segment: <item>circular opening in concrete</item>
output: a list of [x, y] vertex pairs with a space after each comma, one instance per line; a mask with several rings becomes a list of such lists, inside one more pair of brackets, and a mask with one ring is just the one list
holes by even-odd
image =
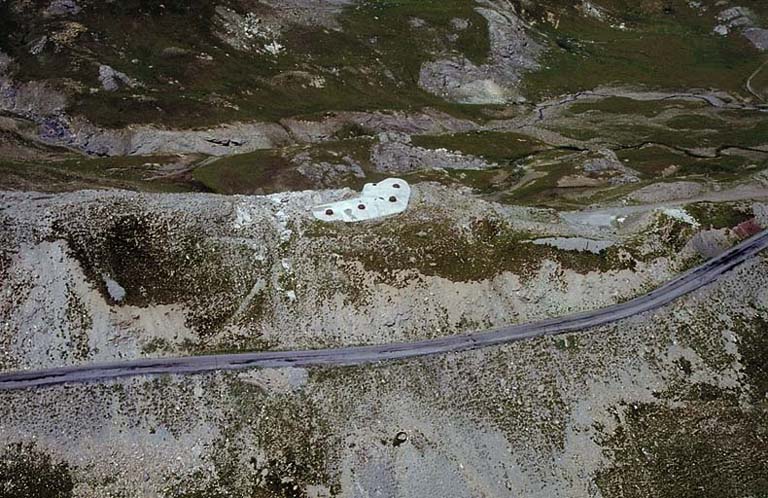
[[325, 212], [325, 214], [329, 216], [334, 214], [334, 211], [331, 209], [326, 209]]
[[407, 433], [403, 432], [398, 432], [393, 441], [393, 445], [396, 447], [399, 446], [404, 443], [408, 440], [408, 436]]
[[359, 210], [365, 210], [366, 208], [364, 204], [360, 204], [357, 206]]
[[390, 196], [389, 199], [390, 202], [396, 202], [397, 200], [398, 199], [394, 196]]

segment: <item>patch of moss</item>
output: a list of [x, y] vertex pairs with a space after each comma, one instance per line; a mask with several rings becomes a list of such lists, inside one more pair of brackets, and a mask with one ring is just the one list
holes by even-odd
[[47, 453], [40, 450], [32, 443], [12, 443], [4, 446], [0, 455], [0, 498], [68, 498], [72, 496], [75, 483], [71, 473], [71, 468], [67, 463], [57, 462]]
[[738, 345], [742, 364], [747, 377], [753, 388], [753, 399], [757, 402], [765, 402], [768, 396], [768, 355], [768, 318], [759, 315], [742, 327], [739, 333], [740, 339]]
[[686, 130], [695, 130], [720, 129], [725, 125], [721, 120], [703, 115], [679, 115], [666, 121], [665, 125], [673, 129]]
[[[711, 158], [697, 157], [662, 146], [651, 145], [639, 148], [627, 148], [617, 151], [617, 156], [630, 167], [655, 178], [667, 174], [667, 178], [672, 179], [689, 176], [704, 176], [716, 179], [735, 179], [752, 161], [740, 156], [726, 156]], [[674, 171], [668, 170], [671, 166]]]
[[145, 212], [133, 205], [117, 202], [98, 204], [85, 212], [54, 222], [54, 236], [65, 240], [74, 257], [79, 261], [85, 272], [107, 299], [111, 299], [104, 283], [105, 275], [117, 281], [127, 292], [120, 304], [143, 306], [154, 304], [187, 303], [190, 309], [189, 324], [202, 335], [210, 334], [224, 325], [237, 309], [237, 305], [259, 277], [258, 269], [252, 265], [247, 251], [241, 252], [216, 244], [206, 237], [199, 226], [187, 220], [171, 215], [159, 216]]
[[555, 346], [558, 350], [565, 351], [573, 353], [578, 353], [580, 349], [580, 342], [578, 337], [574, 335], [564, 335], [552, 339]]
[[704, 103], [679, 100], [649, 101], [632, 99], [625, 97], [611, 96], [595, 101], [586, 102], [584, 101], [579, 101], [572, 104], [568, 107], [568, 113], [578, 115], [589, 112], [596, 112], [615, 115], [637, 115], [651, 118], [671, 109], [694, 109], [699, 108], [705, 105]]
[[768, 492], [768, 427], [764, 422], [768, 414], [768, 406], [765, 401], [751, 408], [743, 410], [729, 398], [707, 396], [704, 400], [686, 402], [675, 408], [649, 403], [628, 404], [624, 408], [623, 422], [602, 444], [612, 463], [598, 473], [596, 481], [603, 496], [628, 498], [649, 496], [684, 498], [719, 498], [725, 496], [765, 496]]
[[458, 227], [445, 220], [433, 220], [429, 221], [409, 220], [395, 227], [389, 224], [373, 225], [364, 234], [354, 238], [344, 237], [344, 226], [334, 233], [327, 233], [324, 238], [332, 251], [348, 259], [360, 261], [366, 269], [388, 277], [401, 270], [418, 270], [421, 274], [439, 276], [454, 281], [475, 281], [491, 278], [504, 271], [510, 271], [519, 275], [530, 275], [536, 272], [545, 259], [557, 261], [565, 268], [580, 272], [601, 271], [625, 267], [630, 263], [621, 258], [615, 249], [610, 248], [599, 254], [584, 252], [559, 250], [553, 247], [528, 243], [533, 235], [512, 230], [501, 220], [494, 218], [478, 218], [467, 227]]
[[686, 211], [698, 221], [701, 225], [717, 229], [734, 227], [743, 222], [751, 219], [753, 215], [749, 206], [739, 204], [729, 203], [697, 202], [685, 206]]

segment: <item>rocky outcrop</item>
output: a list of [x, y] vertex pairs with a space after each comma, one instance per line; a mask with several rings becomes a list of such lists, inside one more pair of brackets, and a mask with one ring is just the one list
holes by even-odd
[[313, 182], [313, 185], [318, 185], [324, 187], [329, 187], [337, 185], [340, 181], [350, 177], [359, 178], [365, 178], [365, 173], [360, 165], [352, 158], [348, 156], [342, 157], [340, 163], [333, 163], [325, 161], [314, 161], [308, 153], [304, 152], [295, 156], [290, 160], [297, 165], [296, 171]]
[[411, 135], [448, 133], [469, 131], [477, 129], [478, 125], [471, 121], [457, 118], [446, 113], [430, 109], [426, 109], [416, 112], [386, 111], [368, 112], [340, 112], [327, 116], [320, 120], [309, 120], [290, 118], [281, 120], [281, 124], [288, 129], [296, 141], [302, 143], [315, 143], [324, 141], [332, 138], [346, 126], [354, 126], [366, 134], [375, 134], [389, 131]]
[[403, 173], [421, 170], [441, 169], [483, 170], [498, 166], [477, 157], [449, 151], [445, 149], [429, 149], [413, 145], [409, 136], [404, 134], [391, 132], [379, 134], [379, 143], [372, 148], [371, 160], [378, 171], [389, 173]]
[[7, 78], [0, 71], [0, 110], [8, 113], [17, 115], [37, 121], [43, 116], [52, 115], [63, 112], [66, 105], [66, 99], [64, 95], [54, 90], [46, 82], [33, 81], [20, 83]]
[[740, 31], [750, 42], [756, 48], [761, 51], [768, 50], [768, 29], [763, 28], [758, 25], [757, 16], [751, 9], [745, 7], [737, 6], [723, 10], [716, 16], [719, 23], [714, 29], [715, 33], [725, 36], [731, 32]]
[[483, 0], [483, 6], [476, 9], [487, 21], [490, 41], [490, 52], [487, 63], [478, 65], [463, 56], [441, 59], [426, 63], [421, 68], [419, 80], [420, 87], [429, 92], [455, 102], [473, 104], [501, 104], [519, 99], [518, 87], [523, 72], [539, 67], [536, 61], [543, 49], [527, 32], [525, 24], [509, 7], [487, 0]]
[[758, 49], [762, 51], [768, 50], [768, 29], [760, 28], [748, 28], [743, 31], [743, 35]]
[[582, 165], [583, 171], [588, 175], [601, 177], [608, 176], [608, 182], [612, 185], [620, 185], [630, 183], [635, 183], [639, 181], [639, 172], [626, 166], [621, 162], [613, 151], [608, 149], [603, 149], [598, 151], [597, 156], [586, 160]]
[[47, 16], [53, 17], [62, 16], [72, 16], [77, 14], [82, 10], [75, 0], [53, 0], [43, 13]]
[[265, 0], [262, 2], [272, 8], [269, 18], [272, 22], [278, 22], [282, 24], [297, 24], [307, 26], [320, 26], [331, 29], [339, 29], [338, 16], [344, 7], [353, 4], [355, 0]]
[[280, 34], [280, 26], [268, 22], [252, 12], [242, 15], [234, 10], [221, 5], [216, 7], [216, 15], [214, 22], [217, 28], [213, 33], [224, 42], [237, 50], [246, 51], [253, 51], [259, 53], [270, 53], [277, 56], [282, 50], [282, 46], [278, 41]]

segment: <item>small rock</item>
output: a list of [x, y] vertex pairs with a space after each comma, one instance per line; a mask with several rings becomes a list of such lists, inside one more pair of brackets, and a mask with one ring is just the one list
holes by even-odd
[[134, 79], [121, 72], [115, 70], [111, 67], [107, 65], [101, 65], [99, 68], [99, 74], [98, 78], [104, 90], [112, 92], [119, 90], [121, 86], [125, 85], [131, 88], [138, 86], [138, 82]]

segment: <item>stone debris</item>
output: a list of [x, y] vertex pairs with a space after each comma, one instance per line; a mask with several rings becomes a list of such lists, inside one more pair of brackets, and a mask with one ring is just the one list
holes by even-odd
[[606, 240], [596, 240], [579, 237], [555, 237], [551, 238], [545, 238], [535, 239], [529, 242], [538, 245], [547, 245], [559, 249], [571, 251], [588, 252], [598, 254], [606, 249], [615, 245], [616, 241]]
[[313, 207], [312, 212], [316, 219], [329, 222], [334, 221], [355, 222], [371, 220], [401, 213], [407, 209], [411, 193], [410, 185], [402, 179], [390, 178], [377, 183], [369, 183], [365, 185], [359, 197]]
[[729, 248], [731, 244], [725, 229], [714, 229], [710, 230], [703, 230], [695, 234], [691, 239], [689, 243], [703, 258], [712, 258], [720, 254]]
[[604, 9], [600, 6], [587, 0], [583, 0], [579, 6], [580, 9], [584, 15], [588, 16], [601, 21], [605, 21], [608, 17], [608, 16]]
[[467, 19], [459, 18], [453, 18], [451, 21], [451, 26], [454, 30], [458, 31], [462, 31], [467, 29], [470, 27], [470, 23]]
[[762, 203], [754, 203], [752, 207], [753, 212], [755, 215], [755, 219], [758, 224], [765, 228], [768, 228], [768, 204]]
[[686, 223], [694, 227], [698, 227], [700, 225], [699, 222], [684, 209], [680, 208], [662, 208], [658, 211], [669, 217]]
[[2, 76], [7, 71], [10, 66], [12, 62], [12, 60], [8, 55], [1, 51], [0, 52], [0, 76]]
[[748, 28], [743, 31], [743, 35], [758, 49], [762, 51], [768, 50], [768, 29], [760, 28]]

